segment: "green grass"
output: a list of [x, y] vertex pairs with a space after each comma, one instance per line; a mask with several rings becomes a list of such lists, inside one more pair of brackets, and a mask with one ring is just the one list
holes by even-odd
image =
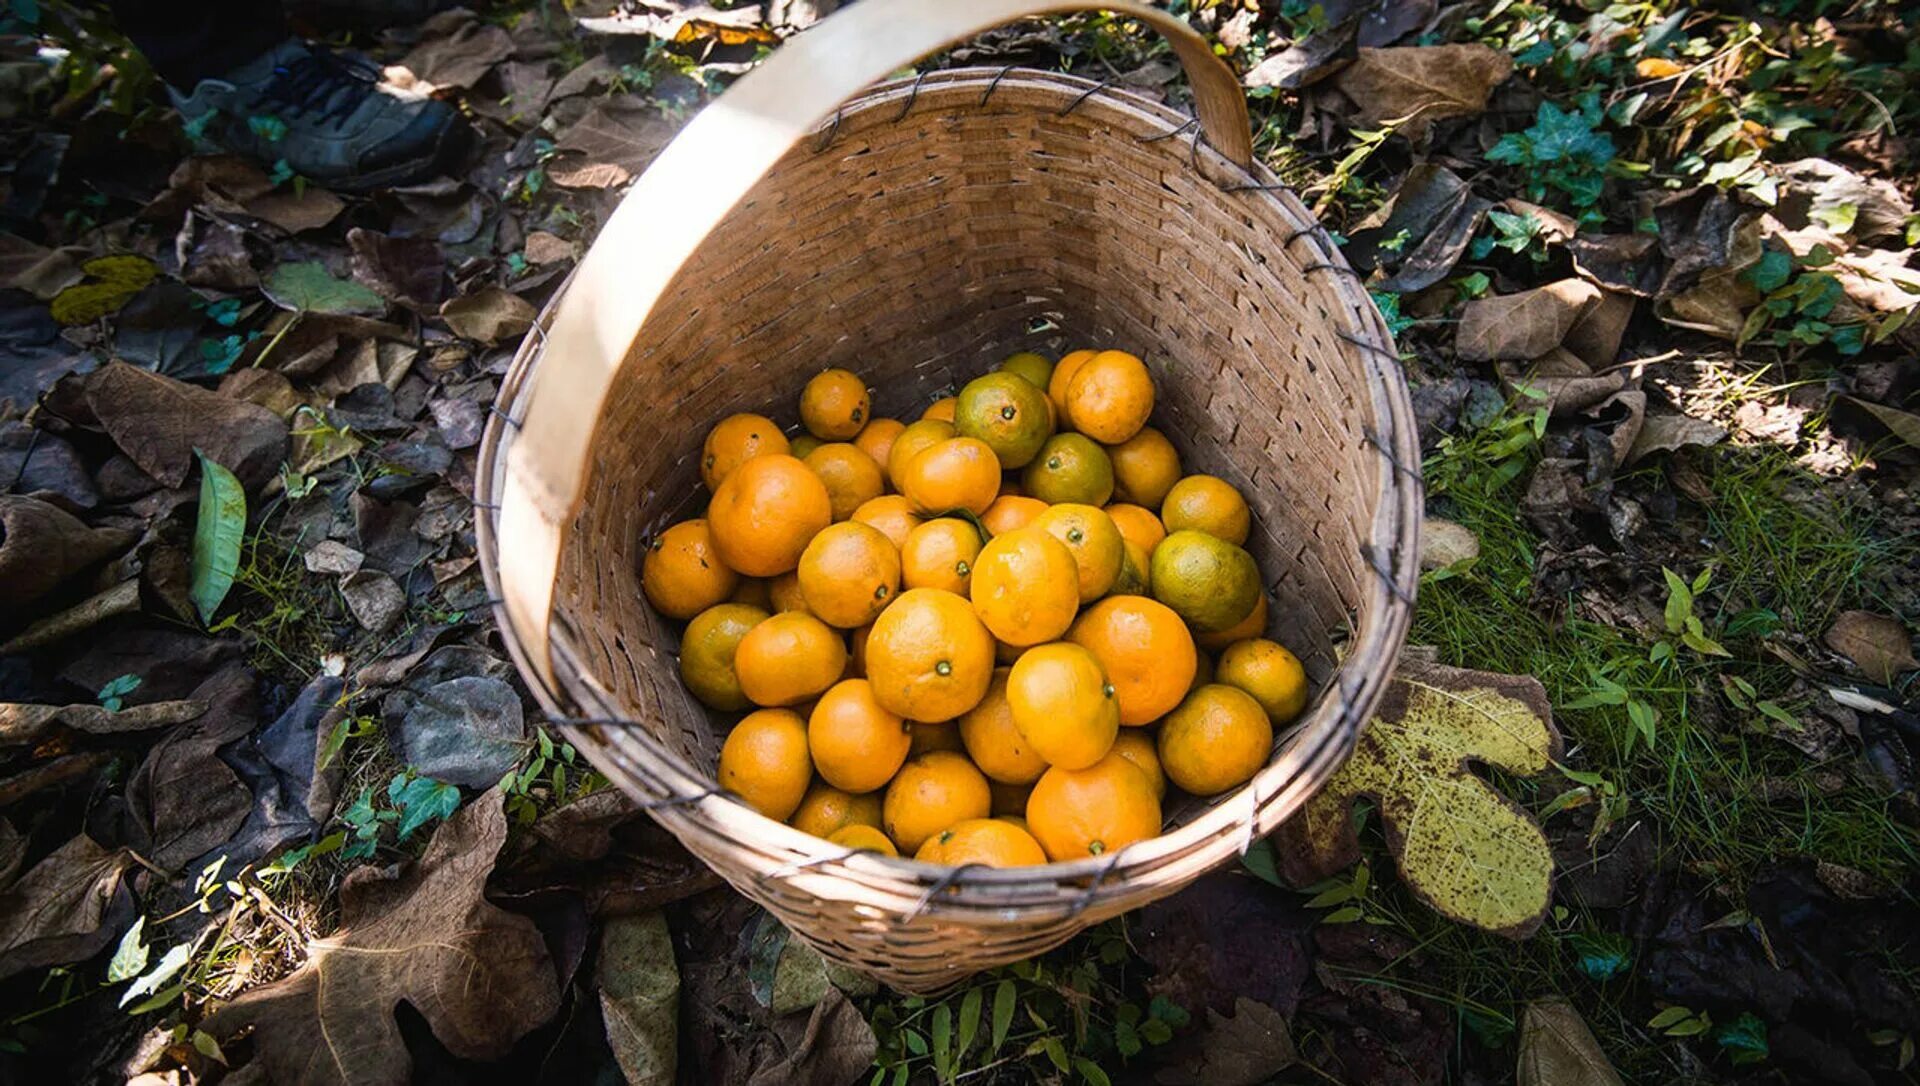
[[[1778, 451], [1727, 449], [1710, 458], [1708, 481], [1716, 500], [1708, 505], [1700, 553], [1716, 572], [1697, 610], [1732, 656], [1723, 660], [1682, 648], [1673, 660], [1653, 664], [1647, 656], [1656, 636], [1607, 626], [1572, 615], [1553, 622], [1554, 601], [1534, 598], [1537, 539], [1517, 510], [1521, 479], [1500, 480], [1496, 471], [1467, 472], [1448, 484], [1435, 506], [1479, 535], [1482, 557], [1466, 574], [1423, 584], [1412, 640], [1435, 645], [1449, 664], [1537, 676], [1546, 687], [1569, 745], [1568, 765], [1602, 773], [1628, 793], [1635, 813], [1654, 819], [1669, 857], [1741, 885], [1768, 860], [1806, 854], [1896, 879], [1917, 857], [1914, 834], [1891, 817], [1887, 804], [1857, 784], [1800, 802], [1763, 802], [1753, 797], [1758, 781], [1804, 781], [1815, 767], [1800, 750], [1754, 729], [1760, 714], [1737, 708], [1722, 691], [1721, 676], [1739, 676], [1791, 712], [1811, 713], [1792, 699], [1792, 671], [1765, 648], [1765, 635], [1816, 641], [1839, 610], [1885, 602], [1884, 572], [1920, 560], [1920, 539], [1883, 534], [1873, 514], [1861, 505], [1829, 496], [1823, 480], [1794, 478], [1798, 469]], [[1653, 744], [1646, 744], [1618, 706], [1566, 709], [1590, 691], [1595, 673], [1605, 673], [1655, 709], [1659, 717]], [[1656, 605], [1666, 597], [1657, 564], [1635, 572]], [[1702, 561], [1680, 558], [1676, 571], [1689, 578], [1700, 570]], [[1451, 454], [1469, 461], [1481, 454], [1470, 442]]]
[[[1514, 472], [1513, 429], [1494, 426], [1444, 452], [1428, 469], [1436, 488], [1433, 510], [1472, 529], [1481, 540], [1481, 557], [1468, 572], [1423, 583], [1411, 641], [1437, 646], [1446, 663], [1538, 677], [1545, 685], [1567, 743], [1566, 766], [1601, 774], [1628, 796], [1626, 818], [1651, 822], [1662, 866], [1677, 866], [1729, 890], [1732, 903], [1765, 865], [1804, 856], [1844, 864], [1899, 883], [1916, 861], [1916, 834], [1894, 818], [1888, 802], [1852, 779], [1836, 793], [1821, 796], [1808, 781], [1816, 767], [1804, 753], [1751, 727], [1762, 718], [1729, 702], [1720, 679], [1734, 675], [1801, 717], [1812, 711], [1795, 701], [1793, 673], [1765, 647], [1768, 635], [1797, 644], [1816, 642], [1837, 612], [1854, 607], [1890, 608], [1890, 572], [1920, 562], [1920, 538], [1898, 534], [1868, 506], [1827, 481], [1807, 475], [1779, 450], [1725, 448], [1706, 458], [1704, 475], [1712, 495], [1702, 524], [1674, 532], [1688, 552], [1675, 571], [1690, 579], [1710, 562], [1715, 572], [1695, 611], [1731, 655], [1723, 660], [1683, 648], [1669, 661], [1653, 664], [1647, 654], [1661, 634], [1624, 630], [1576, 617], [1574, 602], [1535, 598], [1534, 580], [1540, 542], [1517, 510], [1525, 472]], [[1464, 1040], [1475, 1022], [1512, 1027], [1527, 999], [1553, 992], [1569, 993], [1630, 1081], [1685, 1081], [1670, 1044], [1644, 1026], [1652, 1004], [1629, 976], [1599, 984], [1579, 973], [1565, 937], [1600, 927], [1578, 909], [1559, 908], [1541, 935], [1519, 946], [1445, 922], [1393, 888], [1376, 891], [1378, 916], [1418, 940], [1431, 993], [1460, 1009]], [[1594, 673], [1605, 673], [1659, 713], [1652, 744], [1646, 743], [1620, 706], [1566, 709], [1591, 691]], [[1509, 794], [1540, 813], [1546, 794], [1533, 781], [1500, 781]], [[1634, 572], [1656, 606], [1666, 598], [1657, 562]], [[1800, 798], [1764, 800], [1755, 791], [1761, 780], [1799, 784]], [[1560, 812], [1547, 825], [1577, 816]]]

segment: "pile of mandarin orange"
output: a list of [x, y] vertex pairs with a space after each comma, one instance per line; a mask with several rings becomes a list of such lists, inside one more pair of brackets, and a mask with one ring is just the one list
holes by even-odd
[[1156, 393], [1149, 367], [1126, 351], [1074, 351], [1057, 362], [1023, 351], [928, 408], [917, 422], [873, 417], [866, 383], [845, 369], [827, 369], [807, 382], [798, 406], [803, 432], [791, 437], [762, 415], [733, 414], [706, 435], [700, 469], [711, 496], [705, 517], [672, 524], [649, 542], [642, 570], [643, 593], [660, 614], [685, 622], [679, 671], [693, 696], [718, 713], [746, 712], [727, 735], [719, 756], [718, 783], [761, 813], [841, 845], [941, 863], [1020, 866], [1106, 855], [1161, 832], [1168, 789], [1210, 797], [1244, 784], [1266, 763], [1279, 727], [1303, 710], [1309, 690], [1299, 659], [1263, 633], [1269, 605], [1249, 551], [1250, 508], [1231, 484], [1210, 475], [1185, 475], [1173, 443], [1148, 424]]

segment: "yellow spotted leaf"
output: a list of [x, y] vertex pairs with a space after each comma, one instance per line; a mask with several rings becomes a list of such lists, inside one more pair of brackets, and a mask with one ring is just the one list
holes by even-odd
[[58, 323], [68, 326], [87, 324], [117, 311], [156, 278], [157, 271], [153, 263], [137, 255], [112, 255], [89, 260], [82, 267], [86, 280], [60, 291], [50, 303], [51, 314]]
[[1381, 815], [1388, 846], [1408, 887], [1439, 912], [1455, 921], [1516, 938], [1524, 938], [1538, 928], [1549, 907], [1553, 862], [1548, 840], [1528, 814], [1471, 771], [1476, 762], [1520, 777], [1541, 774], [1562, 749], [1543, 687], [1535, 678], [1445, 667], [1411, 649], [1349, 761], [1299, 813], [1282, 826], [1275, 839], [1283, 873], [1296, 886], [1314, 883], [1356, 862], [1361, 854], [1351, 810], [1357, 798], [1371, 799]]

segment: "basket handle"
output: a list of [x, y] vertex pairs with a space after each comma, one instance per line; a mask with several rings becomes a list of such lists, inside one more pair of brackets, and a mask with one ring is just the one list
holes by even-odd
[[1169, 41], [1188, 75], [1204, 136], [1213, 148], [1243, 168], [1253, 161], [1247, 109], [1238, 81], [1198, 33], [1178, 18], [1134, 0], [864, 0], [837, 13], [796, 37], [733, 85], [681, 131], [634, 184], [581, 262], [547, 333], [540, 364], [532, 369], [517, 437], [508, 450], [497, 526], [502, 604], [530, 664], [554, 690], [549, 624], [564, 535], [579, 509], [605, 399], [641, 328], [676, 273], [735, 204], [797, 143], [863, 88], [939, 49], [1021, 17], [1096, 10], [1114, 11], [1149, 25]]

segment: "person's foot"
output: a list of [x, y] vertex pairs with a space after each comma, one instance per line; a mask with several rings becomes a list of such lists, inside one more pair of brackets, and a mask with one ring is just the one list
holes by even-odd
[[293, 172], [326, 187], [353, 192], [409, 183], [453, 167], [469, 148], [474, 133], [448, 104], [380, 83], [380, 70], [364, 58], [291, 39], [221, 78], [201, 80], [188, 95], [169, 90], [189, 132], [268, 164], [284, 160]]

